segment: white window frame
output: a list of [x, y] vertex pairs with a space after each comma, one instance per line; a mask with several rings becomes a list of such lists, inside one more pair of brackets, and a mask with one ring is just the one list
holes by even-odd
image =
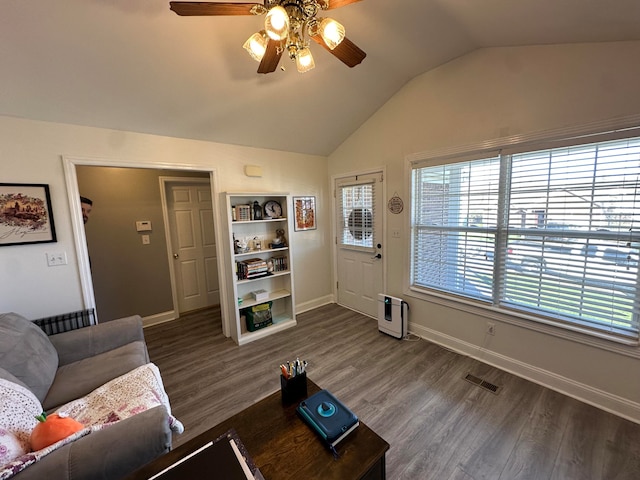
[[[500, 139], [474, 146], [415, 154], [408, 157], [408, 177], [413, 178], [413, 170], [426, 166], [435, 166], [450, 163], [488, 158], [497, 154], [507, 155], [564, 146], [586, 144], [614, 139], [640, 137], [640, 116], [635, 116], [554, 132], [543, 132], [524, 136]], [[581, 335], [585, 333], [597, 338], [595, 342], [598, 347], [602, 344], [597, 339], [612, 340], [624, 345], [635, 346], [639, 344], [637, 337], [611, 335], [606, 332], [556, 321], [526, 312], [506, 310], [495, 304], [485, 304], [439, 291], [415, 286], [411, 278], [407, 289], [409, 294], [442, 304], [483, 315], [490, 318], [500, 318], [512, 323], [536, 330], [551, 332], [546, 326], [561, 327], [565, 330], [551, 329], [558, 336], [579, 339], [584, 343], [594, 343]], [[413, 243], [410, 247], [409, 274], [412, 275]], [[410, 204], [413, 212], [413, 197]], [[577, 337], [573, 332], [580, 333]], [[614, 345], [613, 350], [618, 350]]]

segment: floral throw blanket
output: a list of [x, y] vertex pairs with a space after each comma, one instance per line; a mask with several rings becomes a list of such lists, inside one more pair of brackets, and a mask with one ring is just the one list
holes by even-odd
[[86, 396], [68, 403], [57, 409], [55, 413], [71, 417], [83, 424], [86, 428], [44, 449], [34, 452], [25, 453], [4, 465], [0, 465], [0, 480], [5, 480], [64, 445], [91, 433], [105, 428], [114, 423], [159, 405], [164, 405], [169, 414], [169, 424], [172, 431], [181, 434], [184, 430], [183, 424], [172, 415], [168, 397], [165, 391], [159, 371], [156, 365], [149, 363], [109, 382], [95, 390]]

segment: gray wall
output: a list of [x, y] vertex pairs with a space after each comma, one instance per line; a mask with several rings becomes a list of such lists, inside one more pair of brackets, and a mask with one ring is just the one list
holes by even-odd
[[[173, 310], [167, 248], [161, 201], [159, 176], [208, 177], [208, 173], [131, 168], [78, 166], [76, 170], [80, 194], [93, 200], [93, 210], [89, 221], [85, 226], [97, 312], [100, 323], [134, 314], [138, 314], [144, 317]], [[142, 245], [141, 233], [136, 231], [136, 220], [151, 220], [153, 231], [144, 233], [150, 235], [150, 244]]]

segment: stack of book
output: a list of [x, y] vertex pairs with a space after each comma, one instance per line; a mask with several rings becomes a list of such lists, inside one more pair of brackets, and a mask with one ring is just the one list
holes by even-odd
[[267, 275], [268, 273], [268, 267], [267, 262], [259, 258], [252, 258], [236, 262], [237, 277], [240, 280], [256, 278]]

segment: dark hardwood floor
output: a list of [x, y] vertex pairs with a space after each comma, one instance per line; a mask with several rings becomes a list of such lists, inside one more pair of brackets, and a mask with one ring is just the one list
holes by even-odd
[[[401, 341], [377, 332], [377, 321], [335, 305], [328, 305], [297, 316], [299, 326], [240, 347], [222, 335], [219, 309], [202, 311], [175, 321], [145, 329], [151, 360], [160, 368], [174, 413], [185, 425], [185, 433], [174, 437], [175, 447], [279, 389], [279, 363], [299, 357], [309, 361], [308, 376], [319, 385], [330, 390], [391, 445], [387, 455], [387, 478], [420, 480], [539, 479], [635, 479], [640, 479], [640, 426], [558, 393], [423, 340]], [[500, 387], [498, 395], [463, 380], [468, 372]]]

